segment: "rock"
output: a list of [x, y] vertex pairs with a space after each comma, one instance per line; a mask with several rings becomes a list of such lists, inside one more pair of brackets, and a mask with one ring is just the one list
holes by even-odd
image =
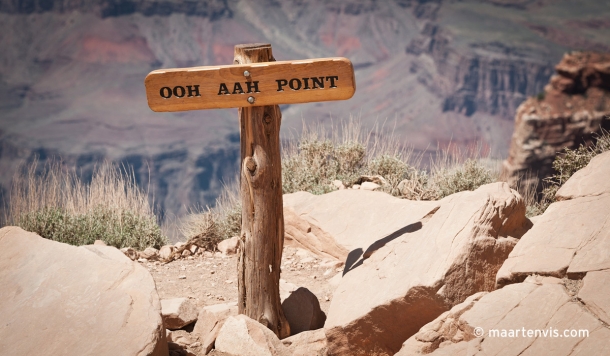
[[92, 245], [77, 247], [45, 239], [16, 227], [5, 227], [0, 230], [0, 313], [2, 321], [0, 325], [0, 349], [9, 350], [12, 355], [62, 354], [69, 355], [169, 355], [161, 314], [161, 308], [154, 281], [146, 269], [130, 260], [113, 247]]
[[346, 258], [349, 251], [344, 247], [338, 244], [332, 236], [317, 225], [316, 222], [302, 218], [290, 206], [284, 206], [283, 212], [284, 214], [285, 236], [285, 246], [294, 248], [307, 249], [319, 257], [343, 260]]
[[134, 249], [130, 247], [126, 248], [119, 249], [122, 253], [133, 261], [135, 261], [139, 259], [139, 253]]
[[512, 185], [524, 176], [525, 182], [521, 185], [533, 184], [554, 173], [552, 165], [557, 153], [566, 148], [576, 149], [581, 143], [589, 146], [594, 140], [595, 135], [601, 133], [601, 128], [607, 125], [610, 108], [610, 76], [604, 73], [610, 61], [610, 54], [575, 52], [565, 55], [556, 68], [557, 74], [545, 88], [543, 96], [529, 98], [518, 107], [515, 119], [515, 128], [512, 136], [508, 158], [503, 163], [503, 173]]
[[301, 332], [322, 328], [326, 319], [324, 312], [320, 309], [320, 305], [318, 299], [308, 288], [301, 287], [290, 293], [286, 298], [282, 300], [282, 308], [290, 327], [291, 335], [295, 335]]
[[335, 187], [340, 190], [342, 190], [346, 188], [342, 181], [338, 180], [334, 180], [332, 184]]
[[184, 257], [188, 257], [192, 255], [191, 251], [187, 249], [186, 249], [182, 251], [181, 256]]
[[193, 255], [197, 253], [201, 250], [198, 246], [193, 244], [189, 246], [189, 250]]
[[374, 191], [375, 190], [381, 187], [380, 185], [372, 182], [363, 182], [361, 185], [361, 189], [364, 190]]
[[305, 331], [282, 340], [283, 345], [288, 349], [286, 355], [297, 356], [321, 356], [326, 355], [327, 346], [325, 333], [323, 329], [319, 329], [317, 330]]
[[227, 256], [236, 254], [239, 248], [239, 238], [238, 236], [234, 236], [234, 237], [227, 239], [224, 240], [219, 243], [217, 247], [220, 252], [224, 255]]
[[387, 243], [369, 258], [352, 264], [346, 263], [347, 270], [333, 296], [325, 326], [330, 355], [392, 355], [400, 349], [403, 342], [415, 333], [424, 325], [477, 292], [494, 290], [496, 273], [518, 240], [531, 225], [525, 216], [525, 205], [523, 199], [505, 183], [493, 183], [481, 187], [474, 191], [465, 191], [449, 196], [438, 202], [439, 208]]
[[175, 330], [180, 329], [187, 325], [188, 325], [197, 320], [197, 310], [195, 305], [187, 298], [175, 298], [171, 299], [165, 299], [161, 300], [162, 314], [165, 327], [170, 330]]
[[521, 282], [529, 275], [536, 274], [560, 278], [567, 277], [579, 278], [590, 271], [606, 269], [610, 268], [610, 257], [607, 252], [610, 248], [610, 226], [608, 220], [610, 213], [610, 186], [607, 181], [608, 164], [610, 160], [610, 151], [593, 158], [588, 166], [574, 174], [557, 193], [557, 197], [564, 200], [553, 203], [537, 220], [533, 228], [524, 235], [503, 265], [497, 276], [498, 286]]
[[159, 251], [156, 249], [152, 247], [147, 247], [145, 250], [139, 253], [139, 257], [142, 258], [149, 260], [154, 260], [158, 258], [159, 256]]
[[359, 184], [355, 184], [350, 187], [354, 190], [359, 190], [361, 186]]
[[[523, 283], [513, 284], [487, 294], [480, 294], [470, 297], [463, 303], [456, 306], [425, 326], [416, 334], [407, 340], [400, 351], [395, 355], [406, 356], [426, 354], [433, 355], [508, 355], [596, 355], [607, 354], [610, 350], [610, 331], [591, 313], [579, 303], [571, 300], [561, 280], [551, 277], [532, 276], [527, 278]], [[563, 334], [565, 330], [577, 330], [575, 335]]]
[[[345, 261], [350, 250], [354, 255], [364, 252], [374, 243], [384, 238], [390, 238], [404, 228], [415, 223], [431, 212], [438, 208], [438, 202], [430, 201], [412, 201], [396, 198], [391, 195], [368, 191], [360, 191], [356, 192], [348, 189], [336, 191], [321, 195], [315, 195], [305, 192], [300, 192], [283, 195], [285, 217], [295, 216], [300, 219], [287, 219], [285, 223], [287, 245], [290, 238], [298, 241], [302, 247], [321, 257], [334, 257], [340, 260]], [[304, 232], [311, 228], [311, 233], [296, 234], [292, 232], [296, 230]], [[319, 241], [315, 241], [312, 233]], [[320, 246], [324, 246], [323, 252]]]
[[247, 356], [277, 356], [285, 354], [285, 347], [273, 332], [258, 322], [243, 315], [227, 317], [216, 339], [215, 346], [216, 350], [234, 355]]
[[163, 260], [168, 260], [171, 256], [174, 251], [175, 251], [175, 247], [172, 245], [166, 245], [162, 247], [161, 248], [159, 252], [159, 257]]
[[198, 314], [197, 322], [193, 330], [193, 333], [199, 340], [206, 355], [213, 348], [219, 331], [227, 317], [238, 315], [238, 311], [237, 302], [232, 302], [234, 303], [217, 304], [204, 307]]
[[610, 167], [610, 150], [594, 157], [586, 167], [578, 171], [560, 188], [556, 194], [556, 199], [561, 200], [568, 200], [583, 197], [592, 197], [610, 193]]
[[98, 246], [107, 246], [107, 245], [104, 241], [100, 240], [95, 240], [93, 245]]

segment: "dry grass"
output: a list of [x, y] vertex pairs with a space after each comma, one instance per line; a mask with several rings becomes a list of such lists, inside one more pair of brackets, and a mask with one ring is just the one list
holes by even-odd
[[582, 145], [575, 149], [565, 149], [557, 155], [553, 163], [553, 167], [556, 173], [553, 176], [543, 179], [544, 187], [541, 200], [538, 204], [537, 208], [541, 214], [547, 209], [549, 205], [555, 201], [555, 196], [557, 192], [561, 187], [574, 173], [588, 165], [592, 158], [599, 154], [610, 150], [610, 132], [602, 129], [601, 133], [597, 135], [595, 144], [588, 147]]
[[[489, 161], [478, 145], [473, 149], [460, 150], [451, 145], [443, 151], [433, 163], [430, 172], [420, 169], [421, 157], [416, 155], [393, 134], [385, 135], [373, 134], [382, 130], [375, 128], [367, 132], [363, 129], [359, 121], [352, 119], [328, 130], [321, 126], [304, 126], [301, 135], [288, 141], [282, 148], [282, 185], [284, 194], [300, 191], [305, 191], [315, 194], [323, 194], [339, 189], [332, 183], [337, 179], [347, 187], [369, 180], [374, 180], [382, 183], [380, 190], [398, 197], [414, 200], [436, 200], [459, 191], [476, 189], [480, 186], [498, 180], [498, 163]], [[190, 214], [183, 219], [180, 230], [187, 240], [211, 248], [219, 241], [239, 234], [241, 227], [241, 209], [237, 183], [225, 188], [214, 208], [207, 208]]]
[[188, 244], [194, 244], [208, 250], [214, 250], [218, 242], [224, 239], [239, 235], [241, 230], [241, 203], [239, 197], [239, 185], [236, 179], [231, 184], [223, 185], [223, 190], [220, 196], [217, 200], [214, 208], [207, 207], [198, 211], [193, 211], [180, 220], [179, 230], [186, 239]]
[[46, 164], [38, 175], [38, 162], [36, 161], [24, 168], [14, 177], [5, 221], [9, 224], [18, 226], [52, 240], [77, 245], [91, 244], [97, 239], [105, 241], [108, 245], [141, 249], [151, 246], [159, 247], [167, 240], [161, 233], [156, 217], [148, 200], [148, 194], [137, 186], [133, 175], [106, 162], [95, 168], [91, 183], [84, 183], [73, 170], [67, 170], [57, 161]]

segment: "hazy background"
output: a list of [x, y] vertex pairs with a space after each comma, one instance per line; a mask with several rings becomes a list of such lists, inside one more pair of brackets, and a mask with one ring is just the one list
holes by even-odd
[[154, 114], [147, 106], [143, 82], [147, 73], [153, 69], [232, 63], [235, 43], [271, 42], [276, 60], [345, 56], [355, 64], [357, 93], [347, 101], [282, 106], [284, 137], [298, 133], [304, 122], [329, 124], [354, 115], [370, 129], [378, 122], [399, 135], [403, 144], [425, 153], [452, 142], [461, 146], [479, 142], [497, 158], [506, 157], [515, 109], [526, 98], [542, 91], [563, 53], [572, 50], [610, 51], [610, 1], [590, 0], [468, 0], [461, 1], [393, 0], [332, 1], [316, 0], [237, 1], [77, 0], [0, 0], [0, 194], [6, 195], [18, 163], [58, 156], [87, 176], [96, 162], [106, 159], [133, 166], [140, 184], [149, 187], [161, 212], [167, 216], [182, 216], [191, 206], [213, 204], [223, 182], [236, 177], [240, 150], [236, 109]]

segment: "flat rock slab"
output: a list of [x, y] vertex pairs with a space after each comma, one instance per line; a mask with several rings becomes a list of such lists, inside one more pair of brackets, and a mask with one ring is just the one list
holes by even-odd
[[610, 269], [610, 197], [610, 180], [608, 175], [610, 164], [610, 151], [597, 156], [583, 169], [575, 173], [557, 193], [557, 197], [564, 200], [553, 203], [536, 221], [534, 227], [525, 234], [511, 253], [497, 275], [497, 285], [501, 286], [522, 281], [529, 275], [536, 274], [561, 278], [565, 277], [580, 278], [589, 271]]
[[503, 183], [494, 183], [481, 187], [473, 192], [463, 192], [452, 195], [438, 202], [441, 208], [418, 222], [417, 227], [389, 242], [365, 260], [357, 262], [343, 277], [333, 297], [325, 327], [330, 355], [392, 355], [398, 351], [405, 340], [417, 332], [419, 328], [476, 292], [494, 290], [496, 273], [520, 237], [532, 224], [525, 218], [525, 204], [520, 195]]
[[581, 304], [570, 297], [561, 280], [553, 277], [532, 276], [527, 278], [523, 283], [513, 284], [487, 294], [473, 296], [423, 327], [420, 331], [405, 342], [401, 350], [395, 355], [406, 356], [429, 354], [434, 356], [443, 355], [504, 355], [509, 356], [560, 355], [603, 355], [610, 354], [610, 330], [601, 323], [597, 317]]
[[[364, 251], [374, 242], [390, 235], [416, 222], [438, 207], [438, 202], [428, 201], [413, 201], [397, 198], [382, 192], [346, 189], [320, 195], [315, 195], [305, 192], [300, 192], [283, 195], [285, 215], [290, 216], [294, 215], [310, 224], [310, 232], [317, 236], [317, 240], [301, 242], [302, 245], [318, 255], [335, 257], [344, 260], [348, 252], [360, 248]], [[287, 240], [293, 239], [301, 241], [297, 237], [290, 235], [291, 225], [289, 221], [286, 225]], [[323, 246], [327, 249], [321, 254], [319, 246]], [[321, 229], [323, 233], [318, 233], [316, 229]], [[328, 235], [332, 239], [328, 243]], [[287, 208], [292, 211], [286, 213]]]
[[166, 329], [173, 330], [181, 329], [197, 320], [198, 312], [194, 303], [187, 298], [174, 298], [168, 299], [161, 300], [162, 312], [163, 321]]
[[2, 321], [0, 325], [0, 350], [10, 350], [10, 355], [141, 355], [168, 356], [168, 349], [161, 314], [161, 307], [153, 279], [146, 269], [134, 263], [113, 247], [101, 246], [88, 246], [76, 247], [48, 240], [16, 227], [0, 228], [0, 313]]

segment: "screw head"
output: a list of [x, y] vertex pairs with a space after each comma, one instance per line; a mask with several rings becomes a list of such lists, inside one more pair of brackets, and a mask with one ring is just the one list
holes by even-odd
[[249, 97], [248, 97], [247, 101], [251, 104], [253, 104], [255, 102], [255, 98], [251, 96]]
[[243, 71], [245, 72], [243, 73], [245, 77], [249, 77], [250, 76], [250, 72], [246, 70], [247, 71]]

